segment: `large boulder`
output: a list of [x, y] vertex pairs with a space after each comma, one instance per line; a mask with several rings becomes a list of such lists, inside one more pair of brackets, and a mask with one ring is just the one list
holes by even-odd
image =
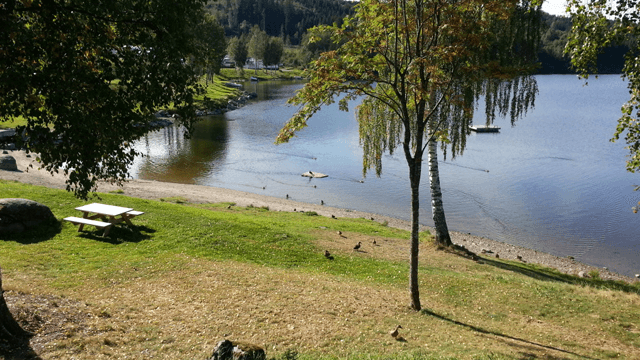
[[47, 206], [31, 200], [14, 198], [0, 199], [0, 234], [5, 233], [12, 233], [21, 232], [27, 229], [35, 227], [46, 221], [55, 218], [52, 212]]
[[0, 170], [18, 171], [16, 170], [18, 170], [15, 158], [13, 156], [9, 155], [0, 155]]
[[234, 343], [229, 340], [221, 340], [216, 346], [212, 355], [208, 360], [266, 360], [266, 352], [262, 347], [252, 344], [238, 342]]

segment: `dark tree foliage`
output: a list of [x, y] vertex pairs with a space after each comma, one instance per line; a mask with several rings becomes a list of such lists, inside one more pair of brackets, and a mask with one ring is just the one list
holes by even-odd
[[235, 62], [236, 68], [242, 71], [244, 65], [248, 57], [248, 42], [247, 35], [241, 35], [243, 36], [231, 38], [228, 44], [227, 51], [231, 56]]
[[281, 38], [277, 37], [270, 37], [268, 42], [265, 48], [263, 61], [265, 65], [270, 66], [279, 64], [281, 60], [283, 54], [283, 50], [284, 46]]
[[227, 44], [223, 29], [213, 16], [207, 15], [202, 23], [198, 25], [197, 32], [196, 32], [198, 44], [200, 47], [200, 57], [194, 58], [194, 62], [202, 69], [201, 73], [206, 74], [208, 79], [211, 79], [213, 74], [219, 74], [223, 59], [226, 54]]
[[[220, 0], [207, 5], [210, 12], [214, 14], [219, 21], [224, 26], [227, 36], [235, 36], [247, 32], [253, 25], [257, 25], [270, 36], [277, 36], [288, 40], [293, 44], [299, 44], [304, 33], [311, 27], [322, 24], [341, 23], [342, 19], [347, 15], [352, 13], [353, 2], [341, 0]], [[250, 26], [242, 26], [243, 22]]]
[[1, 0], [0, 5], [0, 120], [5, 122], [22, 115], [27, 121], [27, 126], [17, 128], [23, 148], [38, 154], [43, 168], [53, 173], [61, 171], [68, 175], [67, 188], [80, 197], [86, 197], [100, 179], [119, 183], [128, 176], [128, 166], [136, 154], [129, 144], [145, 133], [152, 114], [159, 108], [175, 105], [182, 119], [188, 124], [195, 114], [193, 105], [196, 77], [190, 61], [199, 57], [195, 32], [203, 21], [205, 0], [118, 0], [104, 1], [82, 0]]
[[[571, 67], [570, 59], [564, 52], [572, 26], [572, 21], [570, 17], [558, 16], [543, 13], [542, 17], [543, 25], [539, 58], [541, 66], [537, 73], [542, 74], [574, 74], [578, 73]], [[598, 57], [597, 72], [601, 74], [621, 74], [624, 66], [624, 55], [629, 49], [628, 45], [622, 44], [606, 47]]]

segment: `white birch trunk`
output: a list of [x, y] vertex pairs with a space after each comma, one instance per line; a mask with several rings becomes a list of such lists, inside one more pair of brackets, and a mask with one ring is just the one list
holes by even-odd
[[428, 148], [429, 181], [430, 183], [432, 216], [435, 227], [435, 238], [436, 244], [443, 246], [451, 246], [452, 244], [446, 222], [439, 177], [439, 172], [437, 154], [437, 141], [429, 141]]

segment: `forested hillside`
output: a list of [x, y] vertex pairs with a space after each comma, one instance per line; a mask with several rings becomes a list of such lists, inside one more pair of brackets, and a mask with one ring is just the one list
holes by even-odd
[[[552, 15], [543, 13], [543, 21], [545, 25], [541, 39], [542, 43], [539, 55], [539, 59], [541, 63], [540, 74], [572, 74], [576, 73], [570, 67], [570, 61], [563, 53], [572, 24], [570, 18]], [[623, 56], [627, 52], [628, 47], [623, 45], [607, 48], [604, 53], [599, 56], [598, 67], [599, 73], [603, 74], [622, 73], [622, 69], [624, 62]]]
[[287, 44], [298, 45], [307, 29], [320, 24], [331, 24], [335, 22], [340, 23], [343, 18], [352, 11], [353, 2], [338, 0], [218, 0], [207, 5], [209, 12], [215, 16], [224, 28], [227, 36], [235, 36], [249, 32], [253, 25], [257, 25], [269, 35], [281, 37]]
[[[231, 37], [249, 33], [253, 26], [257, 25], [269, 35], [282, 38], [286, 45], [299, 45], [304, 42], [303, 37], [308, 28], [321, 24], [340, 23], [344, 16], [351, 13], [355, 2], [340, 0], [218, 0], [210, 2], [207, 6], [208, 10], [219, 22], [224, 28], [226, 36]], [[539, 55], [541, 66], [538, 73], [543, 74], [571, 74], [575, 73], [570, 67], [569, 59], [563, 55], [564, 49], [571, 26], [570, 18], [543, 13], [543, 20], [545, 24], [541, 38], [542, 43]], [[624, 61], [623, 56], [627, 50], [628, 46], [617, 46], [609, 48], [600, 56], [598, 64], [599, 73], [621, 73]], [[308, 49], [312, 53], [318, 53], [313, 49]]]

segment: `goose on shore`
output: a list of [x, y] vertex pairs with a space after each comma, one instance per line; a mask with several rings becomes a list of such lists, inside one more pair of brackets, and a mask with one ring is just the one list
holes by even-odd
[[401, 325], [397, 325], [395, 329], [389, 333], [393, 338], [398, 339], [399, 333], [399, 331], [397, 331], [403, 327]]

